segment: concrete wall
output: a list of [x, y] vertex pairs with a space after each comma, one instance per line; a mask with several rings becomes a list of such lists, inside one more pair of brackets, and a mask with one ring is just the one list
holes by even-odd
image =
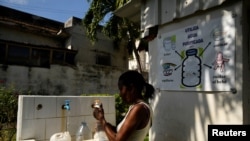
[[29, 91], [33, 94], [44, 95], [70, 95], [93, 94], [102, 93], [113, 94], [118, 93], [117, 82], [119, 77], [122, 72], [122, 70], [117, 69], [103, 66], [103, 67], [91, 65], [83, 64], [78, 64], [77, 68], [66, 67], [68, 66], [53, 65], [49, 68], [39, 68], [33, 67], [31, 68], [23, 66], [18, 66], [12, 65], [8, 66], [7, 70], [0, 69], [0, 77], [2, 85], [13, 86], [17, 89], [24, 91]]
[[[249, 59], [249, 44], [245, 45], [250, 36], [243, 37], [242, 30], [245, 31], [242, 25], [247, 26], [245, 17], [241, 10], [247, 7], [242, 6], [242, 1], [234, 2], [233, 1], [222, 4], [225, 1], [201, 1], [197, 2], [189, 1], [171, 1], [158, 0], [160, 1], [149, 2], [148, 6], [144, 10], [148, 9], [155, 12], [155, 7], [160, 7], [158, 10], [159, 14], [158, 18], [154, 17], [147, 17], [144, 23], [149, 23], [147, 27], [158, 25], [159, 27], [157, 37], [149, 43], [149, 52], [150, 64], [149, 79], [156, 89], [156, 97], [150, 102], [154, 112], [153, 125], [150, 131], [150, 140], [153, 141], [207, 141], [207, 130], [209, 124], [249, 124], [249, 74], [249, 63], [245, 62]], [[237, 93], [233, 94], [230, 92], [216, 92], [212, 91], [208, 92], [194, 91], [176, 91], [160, 90], [158, 75], [159, 70], [158, 62], [157, 39], [161, 37], [161, 35], [190, 25], [225, 15], [233, 15], [235, 19], [236, 37], [235, 47], [236, 49], [236, 56], [235, 63], [236, 70], [235, 74], [236, 82], [235, 88], [237, 89]], [[157, 21], [152, 22], [152, 19], [156, 19]], [[173, 5], [168, 4], [173, 2]], [[151, 13], [150, 15], [155, 15]]]
[[[116, 121], [115, 116], [115, 97], [99, 97], [77, 96], [29, 96], [21, 95], [19, 96], [18, 111], [17, 130], [16, 139], [17, 141], [33, 139], [37, 141], [49, 141], [52, 135], [56, 133], [60, 133], [62, 132], [69, 131], [72, 141], [75, 140], [75, 135], [82, 121], [86, 122], [93, 133], [94, 133], [94, 129], [96, 122], [93, 116], [92, 112], [91, 103], [96, 99], [100, 99], [103, 104], [105, 111], [105, 117], [111, 124], [115, 125]], [[65, 105], [65, 100], [70, 100], [70, 109], [69, 111], [62, 109], [62, 105]]]

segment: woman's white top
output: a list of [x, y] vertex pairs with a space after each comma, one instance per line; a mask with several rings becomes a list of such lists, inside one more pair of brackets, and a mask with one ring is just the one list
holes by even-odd
[[[151, 126], [152, 117], [152, 113], [153, 113], [151, 108], [148, 104], [144, 102], [141, 102], [136, 104], [143, 104], [149, 108], [150, 112], [150, 118], [147, 124], [144, 128], [139, 130], [135, 130], [128, 139], [127, 141], [144, 141], [145, 138]], [[126, 118], [128, 114], [134, 106], [135, 105], [131, 105], [129, 108], [129, 109], [123, 120], [121, 121], [117, 127], [117, 132], [118, 132], [126, 119]]]

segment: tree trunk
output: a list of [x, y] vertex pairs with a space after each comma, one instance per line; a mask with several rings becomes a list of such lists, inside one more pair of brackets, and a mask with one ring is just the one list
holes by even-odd
[[140, 57], [135, 45], [135, 40], [133, 37], [132, 42], [132, 48], [135, 55], [138, 66], [138, 69], [140, 73], [142, 73], [142, 69], [141, 64]]

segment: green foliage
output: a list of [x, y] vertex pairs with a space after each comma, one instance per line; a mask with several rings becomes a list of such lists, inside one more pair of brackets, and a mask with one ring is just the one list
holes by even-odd
[[[140, 24], [138, 23], [134, 23], [124, 18], [119, 17], [113, 14], [114, 13], [112, 12], [121, 7], [129, 1], [130, 0], [92, 0], [90, 4], [90, 7], [87, 12], [83, 19], [83, 24], [86, 29], [86, 31], [87, 35], [92, 42], [96, 42], [98, 40], [96, 36], [97, 36], [97, 31], [99, 30], [100, 31], [112, 39], [116, 40], [120, 40], [125, 38], [126, 40], [130, 40], [130, 38], [138, 38], [140, 34]], [[109, 19], [105, 19], [108, 15]], [[107, 20], [105, 23], [102, 21]], [[102, 26], [99, 25], [103, 22]], [[129, 36], [128, 34], [129, 31]]]
[[15, 89], [13, 86], [8, 87], [0, 86], [0, 127], [0, 141], [15, 141], [17, 117], [18, 105], [18, 96], [24, 94], [28, 95], [31, 93]]
[[8, 141], [15, 140], [16, 126], [17, 119], [18, 101], [18, 96], [20, 93], [21, 92], [16, 90], [12, 87], [8, 88], [2, 87], [0, 86], [0, 125], [0, 140], [3, 141]]
[[144, 140], [145, 141], [149, 141], [149, 136], [147, 135]]
[[116, 124], [118, 125], [124, 117], [128, 109], [128, 105], [124, 103], [119, 95], [120, 94], [115, 94], [115, 100], [116, 104], [115, 102], [116, 112]]
[[91, 40], [91, 41], [95, 42], [97, 40], [96, 36], [97, 32], [100, 28], [100, 27], [99, 23], [103, 21], [105, 16], [109, 13], [114, 10], [115, 4], [114, 6], [114, 1], [92, 0], [90, 6], [90, 7], [83, 20], [83, 24], [85, 25], [86, 29], [87, 35]]

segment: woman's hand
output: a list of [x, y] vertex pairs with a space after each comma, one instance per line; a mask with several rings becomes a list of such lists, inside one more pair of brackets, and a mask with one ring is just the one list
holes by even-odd
[[100, 108], [94, 108], [93, 115], [97, 120], [103, 120], [104, 118], [104, 110], [101, 104]]

